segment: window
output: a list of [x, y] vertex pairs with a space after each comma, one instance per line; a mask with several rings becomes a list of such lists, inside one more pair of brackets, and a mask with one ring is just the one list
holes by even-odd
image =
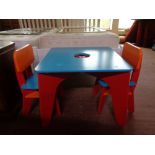
[[118, 34], [122, 36], [125, 36], [128, 32], [134, 21], [135, 20], [127, 19], [119, 19], [118, 30]]
[[21, 28], [28, 28], [47, 29], [63, 27], [98, 27], [108, 31], [111, 31], [117, 34], [122, 35], [126, 35], [127, 31], [132, 25], [134, 21], [135, 20], [127, 19], [38, 19], [19, 19], [19, 23]]
[[106, 29], [107, 30], [111, 30], [112, 28], [112, 21], [114, 20], [110, 19], [103, 19], [105, 20], [101, 19], [101, 22], [100, 27]]
[[119, 19], [119, 23], [118, 28], [121, 29], [127, 29], [131, 27], [134, 21], [135, 20], [127, 19]]
[[106, 30], [110, 30], [112, 27], [112, 19], [86, 19], [85, 24], [88, 28], [89, 26], [92, 27], [98, 27], [102, 28]]

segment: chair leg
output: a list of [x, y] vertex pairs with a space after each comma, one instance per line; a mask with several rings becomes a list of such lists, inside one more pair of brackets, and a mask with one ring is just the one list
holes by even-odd
[[60, 96], [61, 94], [62, 98], [65, 94], [64, 90], [61, 86], [59, 89]]
[[56, 112], [58, 117], [59, 115], [59, 118], [62, 114], [60, 107], [60, 105], [57, 97], [56, 99]]
[[104, 105], [105, 104], [105, 100], [107, 95], [104, 91], [101, 95], [98, 106], [98, 113], [101, 113]]
[[94, 85], [93, 88], [93, 96], [96, 96], [101, 89], [101, 87], [98, 83], [98, 80], [96, 80]]
[[100, 85], [98, 83], [98, 79], [96, 79], [95, 84], [94, 84], [92, 92], [93, 96], [96, 96], [97, 94], [100, 90]]
[[96, 96], [100, 90], [100, 87], [97, 83], [93, 88], [93, 96]]
[[23, 116], [27, 116], [30, 111], [32, 104], [32, 99], [28, 98], [24, 98], [23, 96], [23, 101], [22, 114]]
[[134, 92], [133, 92], [129, 94], [128, 105], [128, 111], [132, 113], [134, 112]]

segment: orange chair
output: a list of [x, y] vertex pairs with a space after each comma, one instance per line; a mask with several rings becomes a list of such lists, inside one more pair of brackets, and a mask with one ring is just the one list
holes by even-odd
[[[23, 97], [23, 103], [22, 110], [22, 114], [25, 116], [29, 113], [31, 108], [32, 102], [35, 99], [39, 99], [38, 84], [38, 80], [37, 75], [36, 75], [32, 73], [31, 64], [32, 64], [34, 60], [34, 56], [32, 46], [29, 44], [28, 44], [23, 47], [19, 49], [15, 50], [14, 55], [14, 61], [16, 73], [17, 79], [20, 86]], [[56, 97], [56, 111], [59, 116], [61, 115], [60, 107], [59, 106], [58, 100]]]
[[[132, 65], [134, 69], [133, 70], [131, 74], [130, 82], [129, 84], [130, 88], [128, 102], [128, 111], [130, 112], [134, 112], [134, 93], [135, 87], [136, 87], [140, 72], [142, 61], [142, 57], [143, 57], [142, 53], [142, 49], [130, 43], [126, 42], [123, 49], [122, 56], [128, 63]], [[102, 80], [97, 80], [94, 87], [93, 92], [94, 90], [94, 95], [100, 90], [102, 90], [102, 92], [98, 106], [98, 112], [101, 113], [105, 102], [106, 96], [109, 95], [109, 89], [110, 89], [108, 85], [109, 84]]]

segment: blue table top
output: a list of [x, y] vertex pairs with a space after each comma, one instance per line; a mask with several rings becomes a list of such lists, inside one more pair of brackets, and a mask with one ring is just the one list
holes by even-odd
[[[59, 73], [78, 72], [127, 72], [132, 71], [133, 67], [125, 61], [125, 60], [109, 47], [86, 47], [76, 48], [72, 47], [74, 48], [52, 48], [39, 64], [36, 66], [35, 71], [38, 73]], [[81, 54], [82, 53], [82, 54], [79, 59], [74, 56], [77, 55]], [[84, 56], [86, 54], [88, 57], [83, 58], [83, 54]]]

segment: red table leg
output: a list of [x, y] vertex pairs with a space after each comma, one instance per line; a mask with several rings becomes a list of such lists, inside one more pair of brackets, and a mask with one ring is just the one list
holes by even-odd
[[116, 120], [120, 126], [126, 125], [125, 124], [127, 120], [128, 106], [128, 101], [129, 85], [130, 73], [115, 73], [117, 74], [112, 74], [108, 76], [101, 78], [109, 84], [109, 91], [112, 96], [112, 99]]
[[40, 113], [42, 125], [44, 127], [48, 126], [51, 120], [53, 111], [54, 104], [56, 101], [57, 90], [60, 83], [64, 80], [63, 78], [59, 76], [55, 76], [50, 74], [40, 74], [38, 75], [39, 85], [40, 102]]

